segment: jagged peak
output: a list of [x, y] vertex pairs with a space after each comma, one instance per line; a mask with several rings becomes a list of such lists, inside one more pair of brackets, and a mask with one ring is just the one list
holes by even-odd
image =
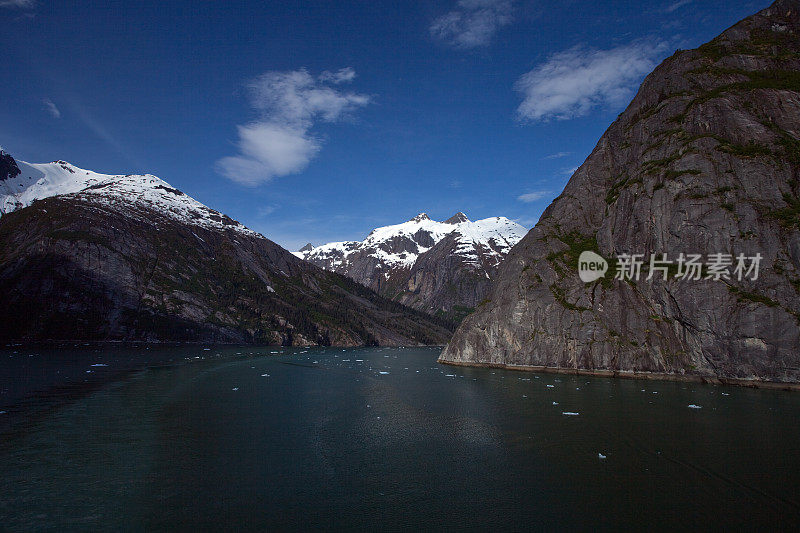
[[0, 148], [0, 181], [3, 181], [7, 179], [12, 179], [20, 174], [20, 170], [14, 158], [9, 154]]
[[462, 212], [458, 212], [452, 216], [448, 219], [443, 222], [446, 224], [456, 224], [464, 222], [469, 222], [468, 217]]
[[310, 251], [314, 249], [313, 245], [309, 242], [297, 251], [301, 252], [306, 252]]
[[426, 213], [422, 212], [408, 221], [409, 222], [419, 222], [429, 220], [431, 220], [429, 216]]

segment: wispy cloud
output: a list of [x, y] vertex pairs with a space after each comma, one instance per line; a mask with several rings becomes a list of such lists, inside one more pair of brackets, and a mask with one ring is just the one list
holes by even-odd
[[575, 173], [579, 167], [570, 167], [566, 168], [563, 168], [561, 171], [562, 175], [566, 175], [570, 176]]
[[572, 154], [572, 152], [565, 152], [561, 151], [563, 152], [558, 152], [544, 157], [543, 159], [555, 159], [565, 157]]
[[352, 82], [356, 76], [355, 70], [351, 67], [347, 67], [334, 72], [324, 71], [319, 75], [319, 80], [323, 82], [330, 82], [337, 85], [343, 83]]
[[455, 8], [451, 11], [434, 20], [429, 29], [432, 36], [447, 43], [456, 48], [465, 49], [487, 46], [491, 41], [498, 29], [511, 23], [513, 19], [513, 5], [512, 0], [459, 0]]
[[266, 206], [262, 206], [257, 209], [257, 213], [258, 217], [262, 218], [268, 216], [277, 210], [277, 206], [272, 205], [268, 205]]
[[663, 9], [663, 12], [667, 13], [671, 13], [684, 6], [689, 4], [693, 2], [693, 0], [679, 0], [672, 3]]
[[44, 108], [52, 117], [57, 119], [61, 117], [61, 113], [57, 106], [48, 98], [44, 98], [42, 101]]
[[520, 195], [517, 199], [525, 203], [531, 203], [542, 199], [549, 195], [551, 191], [545, 190], [537, 190]]
[[28, 9], [33, 9], [36, 5], [36, 0], [0, 0], [0, 8], [9, 8]]
[[259, 118], [252, 123], [237, 126], [239, 155], [222, 158], [216, 164], [217, 171], [228, 178], [244, 185], [253, 186], [269, 181], [275, 177], [302, 172], [321, 149], [321, 141], [310, 132], [317, 121], [333, 123], [341, 120], [357, 109], [371, 102], [370, 96], [342, 91], [332, 86], [350, 82], [357, 76], [351, 67], [334, 72], [326, 71], [314, 77], [305, 69], [283, 72], [272, 71], [261, 75], [248, 85], [251, 106], [259, 113]]
[[642, 78], [653, 69], [668, 49], [668, 45], [663, 42], [652, 43], [643, 41], [639, 41], [607, 50], [599, 50], [577, 46], [550, 56], [545, 62], [521, 77], [513, 87], [524, 97], [517, 110], [518, 117], [522, 120], [539, 121], [552, 119], [563, 120], [585, 115], [594, 108], [620, 106], [628, 102]]

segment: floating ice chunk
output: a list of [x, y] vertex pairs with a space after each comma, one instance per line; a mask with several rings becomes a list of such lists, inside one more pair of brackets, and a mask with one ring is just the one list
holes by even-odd
[[453, 374], [446, 374], [445, 377], [455, 377], [455, 375]]
[[362, 362], [365, 360], [361, 359], [357, 359], [354, 361], [358, 362]]
[[555, 406], [559, 405], [559, 403], [554, 401], [553, 400], [552, 405]]
[[0, 414], [5, 414], [8, 412], [4, 410], [2, 411], [0, 411]]
[[562, 415], [571, 416], [577, 416], [580, 414], [577, 412], [562, 412]]
[[270, 374], [265, 374], [267, 373], [263, 374], [262, 373], [261, 377], [270, 377]]
[[607, 456], [601, 453], [598, 453], [598, 459], [603, 460], [607, 458]]
[[694, 409], [702, 409], [702, 406], [701, 406], [694, 404], [689, 404], [688, 407]]
[[202, 350], [206, 351], [210, 351], [212, 349], [208, 348], [205, 348]]
[[550, 384], [547, 384], [546, 387], [549, 388], [554, 388], [554, 385]]
[[106, 367], [109, 365], [105, 364], [97, 363], [99, 364], [95, 364], [89, 365], [92, 367]]
[[239, 389], [238, 387], [234, 387], [233, 389], [232, 387], [232, 391], [238, 391]]
[[343, 359], [340, 361], [345, 362], [350, 362], [350, 359]]
[[379, 371], [379, 374], [383, 375], [387, 375], [390, 373], [387, 371]]
[[720, 393], [725, 396], [729, 396], [729, 394], [724, 392]]
[[522, 395], [523, 398], [527, 398], [527, 395]]

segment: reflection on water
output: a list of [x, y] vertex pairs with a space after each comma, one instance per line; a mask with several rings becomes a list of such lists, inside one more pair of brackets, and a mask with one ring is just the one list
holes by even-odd
[[618, 380], [438, 366], [436, 349], [277, 349], [180, 347], [149, 354], [150, 363], [193, 360], [193, 364], [162, 366], [126, 375], [145, 350], [61, 350], [56, 354], [40, 354], [34, 375], [48, 376], [61, 368], [81, 384], [87, 369], [115, 379], [107, 385], [89, 388], [52, 408], [36, 410], [48, 397], [30, 390], [51, 390], [57, 381], [36, 378], [10, 395], [9, 376], [30, 371], [10, 366], [4, 378], [7, 427], [0, 450], [0, 524], [12, 530], [48, 529], [237, 528], [261, 529], [490, 528], [656, 528], [797, 527], [800, 467], [800, 394], [682, 383]]

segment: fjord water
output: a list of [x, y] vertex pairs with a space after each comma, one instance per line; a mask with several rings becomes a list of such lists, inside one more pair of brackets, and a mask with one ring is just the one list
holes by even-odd
[[[0, 352], [10, 371], [4, 372], [2, 417], [10, 417], [0, 443], [0, 527], [11, 530], [176, 529], [324, 529], [473, 528], [501, 530], [570, 528], [603, 529], [791, 528], [800, 524], [800, 393], [678, 383], [619, 380], [437, 365], [439, 349], [223, 348], [182, 347], [138, 354], [144, 359], [196, 362], [153, 367], [121, 375], [113, 368], [130, 369], [137, 349], [62, 349], [23, 360], [25, 353]], [[10, 399], [12, 368], [38, 376], [27, 388], [47, 390], [60, 367], [73, 370], [73, 381], [84, 383], [80, 373], [106, 372], [113, 380], [86, 388], [55, 403], [46, 394], [26, 395], [19, 385]]]

